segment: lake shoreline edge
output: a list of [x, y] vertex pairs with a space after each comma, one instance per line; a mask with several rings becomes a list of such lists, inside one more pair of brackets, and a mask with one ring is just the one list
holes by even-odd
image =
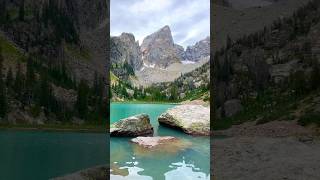
[[103, 133], [108, 134], [108, 133], [106, 128], [92, 127], [94, 128], [78, 127], [72, 127], [68, 126], [62, 127], [64, 126], [59, 127], [55, 127], [45, 126], [42, 127], [38, 126], [25, 126], [21, 125], [17, 126], [13, 125], [0, 125], [0, 130], [3, 131], [3, 130], [8, 131], [36, 131], [55, 132], [69, 132], [88, 133]]

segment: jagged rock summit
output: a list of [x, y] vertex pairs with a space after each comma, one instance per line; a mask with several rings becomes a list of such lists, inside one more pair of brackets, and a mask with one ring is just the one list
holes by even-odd
[[140, 49], [139, 44], [135, 39], [134, 35], [130, 33], [122, 33], [120, 36], [111, 38], [111, 62], [115, 64], [121, 64], [128, 63], [134, 70], [138, 70], [142, 67], [143, 63], [142, 64]]
[[206, 38], [198, 42], [194, 45], [192, 46], [188, 46], [186, 50], [183, 55], [183, 59], [185, 60], [192, 61], [196, 62], [202, 59], [203, 58], [210, 56], [210, 37], [206, 37]]
[[170, 64], [174, 63], [178, 63], [181, 61], [178, 54], [177, 53], [175, 46], [169, 26], [165, 26], [156, 32], [146, 37], [143, 41], [141, 45], [142, 59], [144, 63], [150, 66], [161, 67], [167, 68]]

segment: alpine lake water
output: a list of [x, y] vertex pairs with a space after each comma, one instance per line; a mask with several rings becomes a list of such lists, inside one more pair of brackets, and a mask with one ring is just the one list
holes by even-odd
[[58, 177], [88, 168], [107, 164], [109, 151], [106, 143], [107, 139], [106, 134], [102, 133], [87, 133], [65, 132], [30, 131], [0, 130], [0, 180], [19, 180], [23, 179], [28, 180], [43, 180]]
[[180, 131], [162, 126], [158, 124], [157, 117], [168, 109], [176, 106], [172, 104], [147, 104], [115, 103], [111, 103], [111, 114], [110, 124], [124, 118], [134, 115], [145, 113], [150, 116], [151, 123], [154, 128], [154, 136], [174, 136], [192, 144], [186, 148], [179, 149], [178, 151], [172, 151], [165, 149], [153, 152], [141, 152], [134, 147], [138, 146], [130, 142], [131, 138], [115, 137], [111, 137], [110, 146], [110, 156], [111, 176], [111, 180], [177, 180], [177, 178], [181, 178], [187, 180], [203, 179], [208, 180], [210, 179], [210, 138], [208, 137], [190, 136]]

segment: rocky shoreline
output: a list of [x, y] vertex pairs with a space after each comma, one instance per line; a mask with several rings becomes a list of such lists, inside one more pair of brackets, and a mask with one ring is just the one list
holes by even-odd
[[235, 179], [243, 180], [248, 179], [259, 179], [263, 180], [278, 179], [290, 179], [294, 180], [305, 179], [312, 180], [320, 179], [320, 166], [319, 162], [320, 158], [320, 137], [314, 130], [297, 125], [294, 121], [277, 121], [255, 126], [253, 122], [235, 126], [227, 130], [214, 132], [215, 137], [211, 142], [211, 147], [214, 151], [213, 160], [211, 163], [211, 169], [216, 179], [224, 179], [228, 180]]
[[96, 166], [98, 167], [91, 168], [84, 170], [68, 175], [61, 177], [59, 177], [51, 179], [52, 180], [104, 180], [109, 179], [109, 175], [108, 174], [109, 168], [106, 166]]

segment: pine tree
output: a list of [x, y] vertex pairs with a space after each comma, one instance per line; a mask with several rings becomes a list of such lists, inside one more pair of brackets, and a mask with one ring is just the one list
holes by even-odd
[[26, 85], [29, 89], [29, 87], [33, 87], [35, 80], [36, 80], [35, 75], [33, 64], [31, 57], [30, 56], [27, 60], [27, 65], [26, 80]]
[[48, 109], [50, 107], [52, 94], [52, 90], [50, 85], [48, 79], [47, 75], [44, 72], [40, 77], [40, 83], [39, 88], [37, 93], [38, 95], [38, 101], [39, 105], [44, 107]]
[[227, 37], [226, 44], [226, 48], [227, 50], [231, 48], [232, 46], [232, 41], [229, 35]]
[[21, 3], [19, 9], [19, 19], [20, 21], [24, 21], [25, 11], [25, 6], [24, 8], [25, 4], [25, 0], [21, 0]]
[[77, 108], [78, 113], [80, 118], [86, 118], [88, 113], [88, 100], [89, 88], [86, 81], [85, 80], [81, 80], [79, 84], [77, 95], [76, 110]]
[[313, 69], [312, 70], [310, 79], [311, 83], [311, 89], [314, 90], [320, 87], [319, 83], [320, 81], [320, 69], [319, 64], [316, 59], [313, 65]]
[[21, 98], [23, 90], [24, 90], [24, 77], [22, 71], [20, 61], [17, 65], [16, 75], [14, 83], [14, 89], [16, 93], [18, 98]]
[[3, 61], [4, 59], [2, 55], [2, 47], [0, 44], [0, 117], [4, 118], [7, 112], [7, 105], [8, 107], [7, 103], [6, 90], [5, 83], [3, 81], [3, 76], [2, 72], [3, 66]]
[[32, 98], [33, 100], [33, 95], [35, 80], [36, 80], [35, 75], [33, 64], [31, 57], [28, 57], [27, 61], [27, 65], [26, 80], [26, 95], [25, 99], [26, 99], [28, 104], [31, 104]]
[[98, 75], [96, 71], [95, 70], [94, 76], [93, 89], [93, 93], [94, 95], [98, 95], [99, 93], [98, 94], [99, 88]]
[[13, 84], [13, 76], [12, 69], [11, 66], [7, 72], [6, 80], [6, 84], [9, 89]]
[[3, 24], [6, 23], [6, 19], [7, 17], [6, 12], [7, 14], [6, 7], [6, 1], [2, 1], [1, 3], [0, 1], [0, 21], [1, 25], [3, 22]]
[[170, 90], [170, 98], [169, 99], [173, 101], [176, 100], [177, 100], [178, 96], [178, 89], [176, 85], [172, 85], [172, 86]]

